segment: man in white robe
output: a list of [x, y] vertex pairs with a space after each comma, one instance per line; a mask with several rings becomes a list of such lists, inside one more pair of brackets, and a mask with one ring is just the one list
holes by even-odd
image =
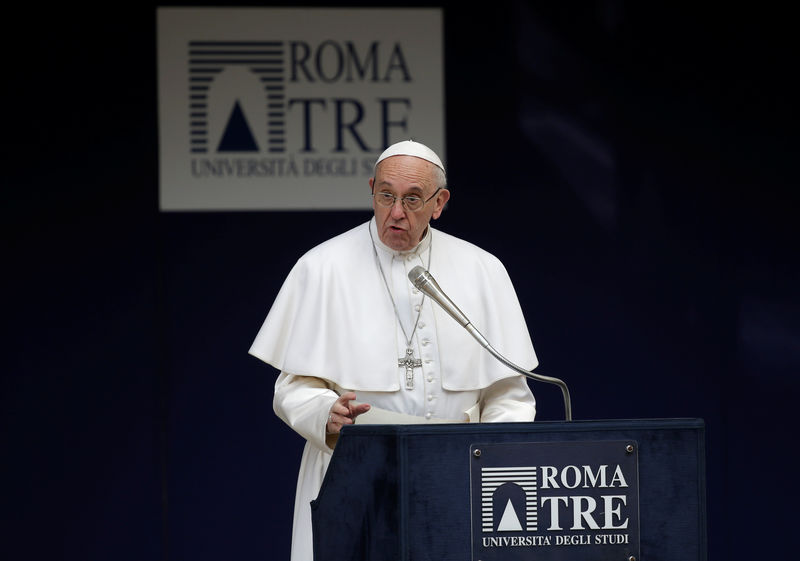
[[525, 321], [510, 280], [500, 260], [480, 248], [430, 227], [430, 221], [439, 217], [449, 197], [442, 162], [434, 152], [420, 143], [405, 140], [390, 147], [376, 161], [375, 174], [369, 182], [373, 197], [373, 219], [310, 250], [292, 268], [249, 352], [279, 370], [273, 402], [275, 413], [306, 440], [296, 491], [291, 561], [312, 561], [313, 555], [310, 501], [316, 498], [342, 425], [356, 422], [401, 423], [533, 421], [536, 402], [524, 378], [492, 357], [456, 322], [408, 281], [408, 272], [419, 264], [428, 270], [470, 320], [502, 355], [528, 371], [536, 367], [537, 361]]

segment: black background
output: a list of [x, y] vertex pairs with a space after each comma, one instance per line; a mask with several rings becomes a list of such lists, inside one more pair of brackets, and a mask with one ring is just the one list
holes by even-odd
[[[707, 422], [709, 547], [711, 560], [786, 556], [791, 553], [794, 417], [800, 364], [794, 123], [796, 95], [791, 86], [796, 69], [793, 19], [775, 5], [697, 6], [613, 1], [566, 3], [516, 1], [476, 5], [444, 1], [447, 159], [453, 199], [436, 226], [488, 249], [503, 260], [517, 288], [544, 372], [565, 378], [571, 387], [575, 419], [702, 417]], [[0, 409], [2, 544], [10, 559], [254, 559], [288, 559], [294, 484], [302, 442], [270, 411], [274, 372], [246, 352], [293, 260], [313, 245], [369, 218], [366, 212], [159, 213], [155, 4], [120, 3], [110, 6], [9, 9], [5, 21], [3, 193], [5, 329]], [[557, 388], [535, 386], [541, 419], [561, 419], [562, 403]]]

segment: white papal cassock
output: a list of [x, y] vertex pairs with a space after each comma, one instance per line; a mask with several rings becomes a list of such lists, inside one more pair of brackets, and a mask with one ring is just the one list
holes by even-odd
[[[472, 244], [429, 227], [426, 236], [413, 251], [398, 252], [380, 242], [374, 219], [327, 241], [307, 252], [291, 270], [249, 352], [281, 371], [275, 387], [274, 408], [277, 415], [307, 440], [301, 463], [296, 493], [291, 561], [312, 561], [310, 500], [316, 498], [332, 453], [332, 441], [326, 437], [326, 425], [330, 407], [341, 392], [356, 391], [358, 401], [371, 404], [374, 410], [358, 418], [358, 424], [379, 410], [414, 416], [414, 422], [496, 422], [533, 421], [536, 404], [524, 378], [497, 361], [455, 321], [408, 282], [407, 274], [415, 266], [422, 265], [499, 353], [528, 371], [536, 367], [537, 359], [515, 291], [504, 267], [497, 258]], [[408, 345], [387, 289], [387, 283], [407, 335], [414, 333], [412, 343], [415, 358], [421, 358], [422, 366], [414, 369], [414, 389], [406, 389], [406, 368], [397, 365]], [[386, 276], [382, 278], [376, 255]]]

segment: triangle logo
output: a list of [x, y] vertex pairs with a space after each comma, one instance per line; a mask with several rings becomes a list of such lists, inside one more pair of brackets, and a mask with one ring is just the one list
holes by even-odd
[[511, 500], [509, 499], [506, 506], [499, 524], [496, 531], [523, 531], [518, 517], [513, 507]]
[[217, 149], [218, 152], [257, 152], [259, 149], [254, 137], [245, 117], [238, 100], [235, 103], [230, 116], [221, 140]]

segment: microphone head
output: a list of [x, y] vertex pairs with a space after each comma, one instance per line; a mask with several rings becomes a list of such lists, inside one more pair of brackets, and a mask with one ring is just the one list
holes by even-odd
[[408, 278], [413, 285], [418, 289], [422, 290], [425, 285], [429, 283], [432, 278], [430, 274], [424, 267], [420, 266], [415, 266], [408, 274]]
[[430, 273], [421, 266], [416, 266], [409, 272], [408, 277], [411, 283], [418, 289], [428, 296], [440, 306], [458, 322], [463, 326], [469, 325], [469, 320], [463, 314], [441, 289], [436, 281]]

